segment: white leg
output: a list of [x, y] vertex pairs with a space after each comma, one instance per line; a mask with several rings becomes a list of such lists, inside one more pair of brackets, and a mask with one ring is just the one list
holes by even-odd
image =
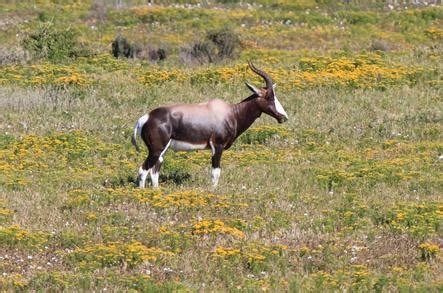
[[210, 139], [209, 142], [211, 148], [212, 156], [215, 154], [215, 149], [214, 145]]
[[[154, 172], [151, 173], [151, 177], [153, 188], [158, 188], [159, 186], [159, 175], [160, 167], [159, 167], [157, 172], [154, 173]], [[159, 158], [159, 163], [157, 163], [161, 166], [162, 162], [163, 164], [164, 159], [161, 155]], [[166, 150], [166, 149], [161, 153], [164, 154]]]
[[159, 172], [157, 172], [151, 171], [151, 177], [152, 187], [154, 188], [158, 188], [159, 186]]
[[[148, 170], [144, 170], [142, 165], [139, 169], [139, 179], [140, 177], [139, 186], [140, 188], [144, 188], [145, 186], [146, 179], [149, 172], [151, 175], [151, 179], [152, 185], [155, 189], [156, 188], [158, 187], [159, 171], [155, 172], [155, 166]], [[170, 139], [169, 142], [161, 153], [158, 162], [160, 165], [163, 161], [163, 156], [169, 147], [171, 143]]]
[[155, 166], [152, 167], [151, 172], [151, 177], [152, 187], [154, 188], [158, 188], [159, 186], [159, 173], [160, 167], [163, 161], [164, 161], [163, 156], [166, 152], [168, 149], [170, 145], [172, 140], [169, 140], [169, 142], [161, 153], [159, 158], [158, 161]]
[[[164, 153], [165, 154], [168, 149], [170, 145], [172, 140], [169, 140], [169, 141], [161, 153], [157, 163], [152, 169], [151, 172], [151, 177], [152, 187], [154, 188], [158, 188], [159, 186], [159, 172], [160, 166], [157, 167], [159, 168], [156, 168], [157, 164], [161, 165], [164, 160], [163, 157]], [[156, 170], [158, 171], [155, 171]]]
[[[159, 172], [160, 167], [156, 168], [157, 165], [153, 167], [151, 171], [151, 177], [152, 187], [154, 188], [158, 188], [159, 186]], [[164, 161], [163, 156], [160, 156], [157, 164], [161, 165], [163, 161]], [[165, 149], [162, 153], [162, 155], [164, 154], [167, 149], [166, 147]], [[157, 169], [158, 171], [153, 171]], [[169, 145], [168, 143], [168, 145], [167, 148]]]
[[144, 188], [145, 186], [145, 184], [146, 178], [150, 170], [144, 170], [143, 167], [140, 167], [139, 170], [139, 179], [140, 177], [139, 186], [140, 188]]
[[212, 181], [213, 187], [216, 187], [218, 185], [218, 181], [220, 176], [220, 170], [222, 169], [218, 168], [213, 168], [212, 171]]

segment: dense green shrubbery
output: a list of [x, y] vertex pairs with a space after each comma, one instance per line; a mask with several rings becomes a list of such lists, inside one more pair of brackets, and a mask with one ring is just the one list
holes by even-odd
[[23, 45], [35, 58], [42, 59], [47, 59], [51, 61], [56, 62], [78, 57], [90, 55], [90, 52], [78, 42], [78, 33], [70, 27], [64, 29], [55, 27], [52, 23], [47, 23], [39, 28], [39, 29], [28, 35], [23, 41]]
[[126, 38], [119, 36], [112, 42], [112, 53], [115, 58], [119, 58], [123, 57], [130, 58], [134, 58], [141, 50], [138, 46], [129, 43]]
[[163, 48], [160, 48], [156, 49], [150, 49], [148, 53], [148, 56], [151, 61], [161, 61], [166, 59], [167, 57], [167, 51]]
[[239, 38], [234, 32], [228, 29], [221, 29], [223, 30], [218, 30], [207, 33], [207, 39], [211, 42], [216, 46], [217, 50], [216, 54], [219, 59], [230, 58], [234, 57], [236, 51], [239, 47], [239, 42], [240, 44]]
[[165, 164], [163, 164], [162, 168], [162, 172], [160, 175], [160, 180], [162, 181], [173, 182], [178, 185], [180, 185], [187, 181], [191, 180], [191, 174], [192, 172], [189, 166], [182, 164], [178, 164], [173, 160], [166, 160]]
[[148, 59], [152, 61], [161, 61], [167, 58], [167, 50], [161, 47], [159, 48], [154, 48], [144, 47], [136, 43], [131, 43], [125, 38], [121, 36], [117, 36], [112, 43], [112, 55], [116, 58], [120, 58], [124, 57], [127, 58], [131, 58]]
[[238, 36], [230, 29], [225, 28], [223, 29], [208, 32], [204, 40], [203, 41], [199, 41], [193, 44], [190, 49], [185, 49], [186, 53], [190, 56], [192, 60], [196, 60], [200, 63], [213, 63], [221, 61], [227, 59], [231, 59], [235, 58], [240, 50], [240, 40]]

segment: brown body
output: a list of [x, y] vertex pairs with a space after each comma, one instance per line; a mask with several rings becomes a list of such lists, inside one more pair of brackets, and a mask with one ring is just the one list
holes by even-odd
[[195, 104], [185, 104], [160, 107], [141, 117], [135, 127], [132, 142], [137, 148], [135, 135], [139, 132], [149, 151], [149, 155], [140, 169], [140, 187], [144, 187], [146, 175], [150, 172], [154, 188], [158, 186], [158, 173], [160, 169], [164, 154], [169, 147], [176, 150], [212, 149], [212, 164], [213, 170], [212, 177], [214, 186], [217, 185], [220, 169], [220, 160], [222, 151], [229, 148], [240, 134], [242, 133], [264, 112], [274, 117], [281, 123], [287, 119], [287, 115], [275, 96], [273, 85], [271, 80], [267, 74], [250, 64], [251, 69], [265, 79], [266, 87], [259, 90], [248, 84], [247, 85], [254, 94], [237, 104], [229, 104], [218, 98], [205, 103]]
[[[210, 148], [210, 141], [215, 139], [222, 140], [226, 143], [236, 134], [236, 124], [232, 116], [231, 106], [222, 100], [212, 100], [206, 103], [190, 105], [176, 105], [158, 108], [152, 111], [149, 115], [150, 118], [143, 128], [159, 127], [161, 134], [165, 133], [169, 137], [177, 141], [181, 141], [197, 145], [205, 144], [206, 148]], [[150, 135], [156, 135], [151, 132]], [[149, 136], [147, 139], [150, 140]]]

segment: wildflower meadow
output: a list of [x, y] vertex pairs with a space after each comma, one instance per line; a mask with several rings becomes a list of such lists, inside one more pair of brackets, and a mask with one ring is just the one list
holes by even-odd
[[[440, 1], [333, 1], [307, 0], [195, 1], [13, 0], [0, 3], [0, 291], [226, 291], [317, 292], [330, 291], [375, 292], [408, 291], [439, 292], [443, 290], [443, 143], [442, 129], [443, 9]], [[198, 103], [217, 98], [236, 104], [251, 94], [243, 82], [247, 81], [259, 87], [264, 83], [247, 66], [248, 59], [268, 73], [276, 84], [276, 93], [290, 119], [282, 125], [264, 113], [222, 156], [219, 186], [211, 189], [211, 151], [167, 152], [160, 174], [160, 189], [138, 189], [137, 170], [148, 154], [144, 144], [138, 153], [129, 141], [138, 118], [158, 106], [185, 103]]]

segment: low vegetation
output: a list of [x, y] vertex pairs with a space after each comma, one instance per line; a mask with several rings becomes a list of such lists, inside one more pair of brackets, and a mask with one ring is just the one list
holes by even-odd
[[[9, 1], [0, 10], [0, 116], [0, 289], [8, 291], [60, 290], [213, 291], [322, 291], [442, 291], [442, 243], [443, 239], [442, 162], [443, 147], [441, 131], [442, 9], [440, 5], [397, 6], [357, 1], [233, 1], [163, 1], [161, 5], [144, 5], [146, 1], [41, 1]], [[244, 80], [259, 85], [263, 82], [247, 69], [247, 59], [267, 71], [277, 84], [276, 92], [290, 117], [282, 126], [264, 114], [223, 156], [219, 188], [210, 190], [210, 152], [167, 153], [160, 177], [161, 189], [137, 189], [136, 178], [138, 167], [148, 153], [137, 153], [130, 142], [133, 124], [139, 116], [161, 104], [201, 102], [213, 97], [235, 103], [248, 96]]]

